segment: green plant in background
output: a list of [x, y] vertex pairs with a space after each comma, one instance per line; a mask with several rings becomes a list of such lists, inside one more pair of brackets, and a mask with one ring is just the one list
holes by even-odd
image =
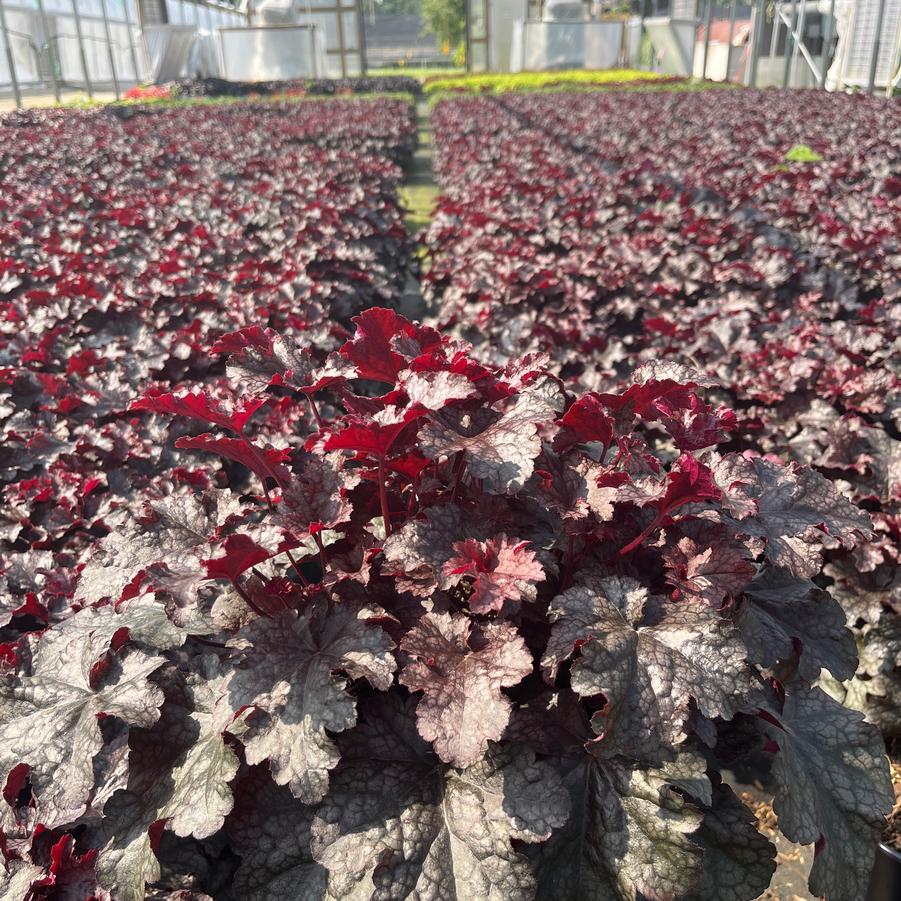
[[450, 47], [459, 48], [465, 40], [465, 0], [422, 0], [419, 11], [423, 21], [425, 32], [436, 35], [439, 45], [446, 45]]
[[563, 86], [593, 86], [618, 84], [629, 82], [662, 80], [667, 78], [656, 73], [629, 69], [583, 70], [517, 73], [513, 74], [485, 74], [427, 79], [423, 90], [428, 96], [449, 91], [504, 93], [514, 91], [530, 91]]
[[822, 161], [823, 157], [806, 144], [798, 144], [794, 146], [785, 154], [784, 159], [789, 162], [802, 163], [812, 163]]

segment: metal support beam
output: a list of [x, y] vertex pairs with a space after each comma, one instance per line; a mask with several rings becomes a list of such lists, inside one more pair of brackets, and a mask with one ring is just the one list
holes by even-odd
[[783, 12], [779, 11], [779, 17], [785, 22], [788, 33], [793, 39], [794, 45], [790, 60], [792, 67], [792, 79], [794, 75], [794, 69], [797, 53], [800, 52], [811, 71], [816, 81], [819, 82], [822, 74], [818, 65], [804, 43], [802, 31], [804, 22], [804, 12], [802, 7], [801, 17], [796, 28], [793, 29], [790, 22]]
[[730, 15], [728, 36], [727, 43], [726, 68], [726, 73], [725, 80], [729, 82], [731, 75], [731, 65], [733, 53], [733, 45], [734, 35], [737, 13], [737, 0], [732, 0]]
[[108, 16], [106, 0], [101, 0], [101, 8], [107, 45], [108, 56], [116, 99], [119, 100], [121, 95], [119, 82], [115, 64], [115, 57], [113, 47], [112, 33]]
[[[783, 73], [783, 88], [787, 88], [790, 82], [791, 68], [791, 62], [797, 41], [795, 35], [797, 25], [798, 5], [797, 0], [791, 0], [791, 7], [790, 20], [786, 37], [785, 51]], [[790, 42], [793, 42], [791, 49]]]
[[464, 0], [464, 23], [465, 27], [464, 34], [465, 71], [472, 72], [471, 43], [471, 12], [470, 7], [473, 0]]
[[367, 73], [367, 56], [365, 32], [365, 19], [362, 6], [363, 0], [356, 0], [356, 16], [358, 32], [358, 48], [360, 56], [360, 74], [364, 77]]
[[37, 0], [37, 5], [41, 21], [42, 29], [46, 40], [46, 44], [49, 56], [55, 101], [59, 103], [61, 99], [60, 88], [57, 71], [57, 55], [54, 42], [54, 37], [50, 32], [49, 22], [44, 5], [43, 0]]
[[882, 32], [884, 23], [886, 0], [880, 0], [878, 9], [873, 49], [871, 57], [867, 87], [867, 94], [873, 94], [875, 87], [878, 59], [882, 43]]
[[0, 0], [0, 28], [3, 32], [5, 50], [15, 102], [17, 107], [22, 107], [22, 98], [16, 71], [15, 64], [9, 32], [7, 24], [6, 15], [2, 0]]
[[778, 40], [781, 29], [782, 21], [780, 15], [776, 13], [776, 7], [774, 3], [774, 13], [770, 44], [768, 56], [771, 60], [776, 57], [778, 46]]
[[86, 88], [89, 98], [93, 99], [93, 90], [84, 46], [83, 33], [77, 0], [72, 0], [72, 9], [77, 37], [79, 53]]
[[[790, 83], [795, 82], [797, 63], [797, 58], [800, 50], [805, 51], [805, 59], [809, 65], [813, 65], [813, 61], [804, 43], [804, 29], [806, 18], [807, 3], [806, 2], [801, 5], [799, 18], [797, 24], [797, 29], [794, 37], [793, 50], [791, 60]], [[819, 71], [815, 68], [813, 72], [815, 78], [819, 78]]]
[[821, 89], [825, 89], [829, 56], [834, 32], [835, 20], [835, 12], [836, 0], [831, 0], [830, 4], [830, 8], [825, 27], [825, 31], [823, 41], [823, 52], [821, 58], [821, 70], [817, 85]]
[[705, 14], [705, 36], [702, 60], [702, 69], [701, 78], [706, 79], [708, 58], [709, 54], [710, 34], [712, 23], [713, 0], [707, 0]]
[[[123, 0], [124, 16], [129, 37], [129, 48], [136, 82], [140, 83], [142, 79], [142, 73], [139, 66], [138, 55], [136, 50], [134, 29], [129, 8], [129, 4], [130, 0]], [[136, 7], [140, 15], [140, 2], [136, 2]], [[72, 1], [77, 3], [77, 0]]]
[[692, 31], [690, 51], [685, 60], [685, 65], [690, 77], [694, 77], [694, 61], [696, 53], [697, 43], [697, 28], [701, 18], [699, 6], [701, 0], [694, 0], [692, 23]]
[[340, 59], [341, 77], [346, 79], [347, 75], [346, 45], [344, 27], [343, 9], [341, 5], [341, 0], [338, 0], [338, 4], [336, 7], [338, 46], [340, 54]]
[[753, 21], [753, 29], [751, 39], [751, 44], [750, 67], [748, 81], [749, 86], [756, 88], [758, 77], [758, 66], [760, 50], [760, 46], [762, 42], [762, 37], [766, 6], [766, 0], [757, 0], [757, 4]]
[[887, 81], [885, 97], [890, 98], [894, 95], [895, 89], [901, 79], [901, 28], [898, 28], [896, 46], [894, 51]]
[[[643, 61], [642, 54], [645, 32], [645, 20], [647, 16], [647, 5], [650, 0], [638, 0], [640, 10], [639, 27], [638, 43], [637, 68], [643, 68]], [[630, 65], [634, 64], [636, 61], [629, 60]]]

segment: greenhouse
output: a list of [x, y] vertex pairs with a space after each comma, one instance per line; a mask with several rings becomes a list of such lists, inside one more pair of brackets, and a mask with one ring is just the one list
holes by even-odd
[[0, 0], [0, 901], [901, 901], [901, 0]]

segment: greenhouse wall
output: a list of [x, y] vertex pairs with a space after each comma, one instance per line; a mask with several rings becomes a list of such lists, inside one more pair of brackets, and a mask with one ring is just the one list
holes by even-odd
[[71, 92], [120, 92], [150, 77], [149, 65], [141, 36], [141, 24], [191, 25], [203, 29], [244, 24], [246, 18], [231, 6], [187, 0], [159, 0], [139, 3], [135, 0], [0, 0], [0, 97], [8, 97], [16, 93], [30, 95], [52, 92], [59, 96]]

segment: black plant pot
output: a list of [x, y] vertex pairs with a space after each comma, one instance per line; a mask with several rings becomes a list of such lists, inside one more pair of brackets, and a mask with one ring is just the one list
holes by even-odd
[[901, 897], [901, 853], [891, 848], [887, 844], [880, 843], [877, 848], [876, 859], [869, 886], [866, 901], [899, 901]]

